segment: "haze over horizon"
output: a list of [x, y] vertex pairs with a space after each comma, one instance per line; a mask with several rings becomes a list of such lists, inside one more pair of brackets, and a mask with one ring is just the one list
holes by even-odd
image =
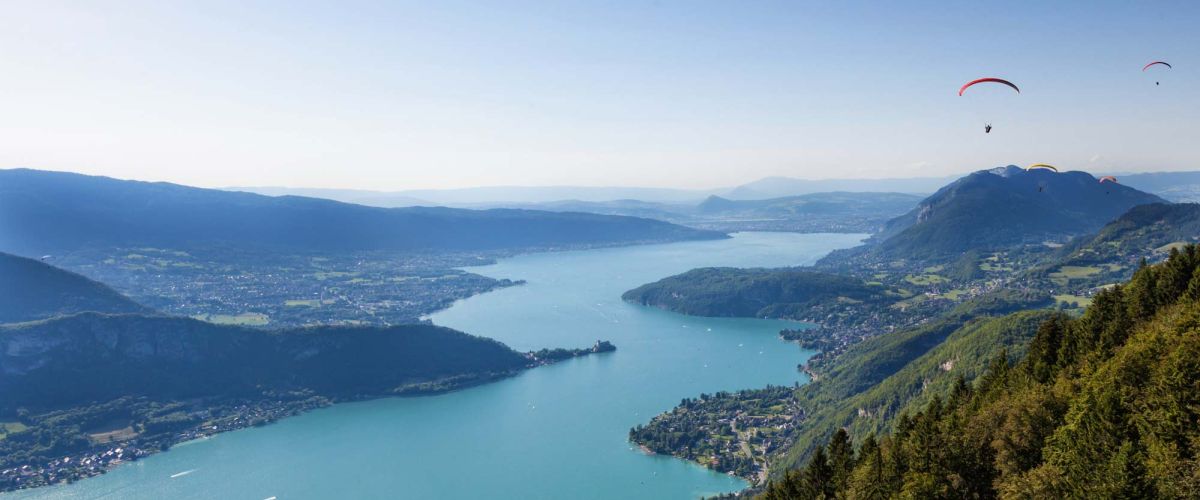
[[[499, 6], [469, 2], [323, 5], [140, 2], [122, 8], [70, 2], [10, 3], [0, 24], [0, 108], [0, 168], [26, 167], [209, 187], [274, 186], [399, 190], [485, 186], [624, 186], [694, 188], [729, 187], [766, 177], [847, 178], [941, 177], [1011, 163], [1048, 162], [1071, 170], [1140, 172], [1196, 169], [1200, 153], [1190, 147], [1200, 95], [1194, 55], [1200, 6], [1186, 2], [1085, 4], [995, 3], [987, 5], [766, 3], [578, 3], [550, 6], [519, 2]], [[983, 75], [1009, 78], [1022, 87], [1020, 96], [990, 89], [959, 98], [958, 85]], [[1171, 60], [1175, 68], [1152, 76], [1139, 71], [1149, 60]], [[987, 119], [997, 127], [990, 135], [980, 130]]]

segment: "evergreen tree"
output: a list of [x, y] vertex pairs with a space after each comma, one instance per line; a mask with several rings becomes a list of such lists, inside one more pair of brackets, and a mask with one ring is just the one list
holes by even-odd
[[835, 495], [835, 486], [833, 478], [834, 473], [827, 456], [824, 447], [818, 447], [804, 472], [803, 479], [803, 498], [820, 499], [832, 499]]
[[843, 429], [838, 429], [834, 434], [829, 443], [829, 461], [832, 471], [832, 480], [835, 491], [844, 491], [848, 488], [851, 473], [855, 463], [854, 451], [848, 433]]

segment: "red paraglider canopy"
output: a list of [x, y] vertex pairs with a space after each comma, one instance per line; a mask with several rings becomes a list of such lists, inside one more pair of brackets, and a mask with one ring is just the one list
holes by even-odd
[[1143, 71], [1144, 71], [1152, 66], [1157, 65], [1163, 65], [1169, 68], [1173, 68], [1172, 67], [1169, 63], [1162, 61], [1155, 61], [1145, 65], [1142, 70]]
[[988, 77], [989, 78], [982, 78], [971, 81], [967, 83], [960, 88], [959, 95], [962, 96], [966, 89], [974, 85], [987, 82], [1003, 84], [1008, 86], [1020, 93], [1020, 89], [1014, 84], [1004, 79]]
[[1113, 182], [1116, 183], [1117, 179], [1113, 176], [1104, 176], [1099, 179], [1099, 183], [1109, 182]]

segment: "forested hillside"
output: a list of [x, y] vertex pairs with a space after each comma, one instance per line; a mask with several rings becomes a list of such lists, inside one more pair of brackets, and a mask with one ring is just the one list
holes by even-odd
[[105, 285], [74, 273], [60, 269], [39, 261], [0, 252], [0, 323], [21, 322], [86, 311], [115, 313], [144, 312], [148, 310]]
[[702, 316], [765, 317], [794, 317], [799, 314], [811, 314], [811, 309], [832, 304], [889, 303], [899, 298], [897, 293], [885, 287], [866, 283], [859, 279], [797, 268], [777, 269], [701, 268], [663, 279], [626, 292], [623, 296], [624, 300], [687, 314]]
[[1091, 236], [1078, 238], [1062, 248], [1054, 258], [1068, 264], [1084, 265], [1115, 262], [1132, 257], [1140, 258], [1158, 250], [1165, 254], [1168, 245], [1194, 242], [1200, 235], [1200, 204], [1190, 203], [1175, 204], [1152, 204], [1136, 206]]
[[894, 415], [936, 396], [949, 394], [959, 380], [973, 380], [990, 357], [1006, 348], [1020, 353], [1028, 343], [1039, 319], [1054, 313], [1047, 310], [1012, 313], [1049, 304], [1049, 297], [1039, 293], [1002, 290], [966, 302], [926, 323], [858, 342], [844, 352], [809, 370], [815, 381], [796, 388], [767, 388], [734, 393], [722, 392], [682, 402], [680, 406], [651, 420], [648, 425], [631, 428], [630, 439], [652, 451], [691, 459], [723, 472], [732, 472], [751, 480], [760, 481], [785, 472], [806, 460], [816, 444], [824, 442], [836, 428], [846, 426], [873, 431], [886, 429]]
[[873, 240], [876, 245], [834, 254], [824, 260], [828, 263], [863, 252], [871, 252], [882, 258], [924, 260], [951, 260], [962, 252], [1003, 248], [1024, 243], [1040, 243], [1047, 240], [1064, 240], [1069, 237], [1093, 232], [1134, 206], [1162, 202], [1161, 198], [1126, 186], [1110, 183], [1100, 184], [1096, 178], [1084, 172], [1057, 173], [1047, 170], [1027, 171], [1014, 166], [974, 172], [942, 188], [908, 213], [889, 222]]
[[[893, 433], [878, 436], [855, 429], [835, 433], [827, 448], [819, 448], [803, 470], [793, 470], [767, 488], [765, 498], [994, 498], [1183, 498], [1200, 490], [1200, 350], [1200, 255], [1194, 245], [1173, 252], [1165, 263], [1139, 269], [1129, 282], [1101, 293], [1081, 318], [1053, 316], [1041, 323], [1022, 360], [1009, 351], [996, 355], [976, 384], [958, 384], [947, 398], [934, 398], [921, 411], [903, 414], [892, 423]], [[850, 442], [860, 445], [856, 453]]]
[[132, 395], [161, 399], [181, 399], [201, 397], [256, 397], [272, 391], [310, 390], [337, 398], [397, 393], [416, 388], [420, 384], [514, 370], [528, 365], [527, 358], [496, 341], [430, 325], [407, 325], [388, 327], [324, 327], [271, 331], [213, 324], [187, 318], [85, 313], [55, 319], [0, 327], [0, 415], [21, 409], [56, 409]]

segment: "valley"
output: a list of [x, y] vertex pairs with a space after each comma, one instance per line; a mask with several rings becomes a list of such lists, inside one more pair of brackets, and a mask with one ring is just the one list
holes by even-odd
[[1200, 2], [377, 2], [107, 2], [58, 0], [4, 4], [0, 60], [0, 500], [219, 499], [776, 500], [1200, 498], [1200, 149], [1194, 146], [1200, 87], [1194, 52], [1200, 45]]
[[[74, 483], [20, 492], [18, 498], [92, 497], [119, 490], [134, 498], [182, 495], [199, 488], [220, 496], [374, 496], [400, 490], [412, 495], [472, 496], [487, 492], [500, 497], [552, 496], [567, 489], [584, 498], [606, 498], [616, 495], [637, 498], [679, 497], [739, 491], [746, 482], [676, 460], [646, 455], [626, 441], [628, 429], [683, 399], [700, 393], [804, 382], [796, 367], [809, 353], [777, 339], [777, 331], [804, 326], [790, 321], [729, 318], [697, 319], [619, 301], [620, 292], [642, 281], [694, 267], [739, 263], [773, 266], [809, 264], [833, 248], [855, 245], [864, 235], [814, 235], [739, 233], [733, 239], [521, 255], [469, 271], [496, 279], [525, 280], [525, 285], [500, 289], [463, 300], [431, 316], [433, 323], [495, 339], [521, 352], [557, 345], [591, 346], [598, 338], [613, 341], [617, 352], [571, 359], [495, 382], [434, 396], [391, 398], [330, 406], [264, 426], [223, 433], [112, 469], [106, 474]], [[495, 464], [498, 450], [522, 450], [499, 467]], [[473, 471], [474, 482], [454, 481], [465, 470]], [[520, 478], [539, 474], [545, 479], [531, 484]], [[359, 460], [335, 459], [350, 452]], [[189, 475], [171, 478], [176, 473], [196, 469]]]

